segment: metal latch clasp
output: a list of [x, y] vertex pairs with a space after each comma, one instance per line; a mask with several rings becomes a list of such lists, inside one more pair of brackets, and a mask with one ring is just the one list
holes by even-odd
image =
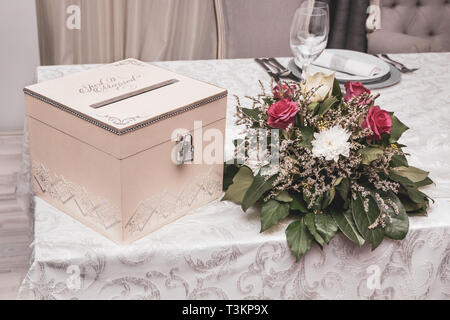
[[187, 133], [182, 135], [180, 133], [177, 138], [177, 144], [176, 157], [177, 165], [181, 165], [181, 164], [193, 161], [194, 155], [194, 147], [192, 143], [192, 138], [191, 134]]

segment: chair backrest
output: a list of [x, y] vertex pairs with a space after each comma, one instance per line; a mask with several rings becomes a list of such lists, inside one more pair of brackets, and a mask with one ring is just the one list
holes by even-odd
[[[243, 58], [269, 56], [292, 56], [289, 45], [289, 37], [290, 25], [296, 10], [304, 0], [215, 0], [218, 28], [219, 47], [218, 58]], [[365, 29], [366, 11], [370, 0], [321, 0], [330, 4], [330, 32], [328, 48], [342, 48], [362, 51], [366, 50], [367, 42]]]
[[330, 12], [330, 34], [327, 47], [329, 48], [346, 49], [367, 52], [367, 36], [365, 27], [367, 16], [367, 10], [369, 6], [369, 0], [320, 0], [329, 4]]
[[381, 0], [381, 28], [385, 31], [400, 33], [428, 40], [429, 44], [429, 51], [450, 51], [450, 0]]
[[[219, 58], [244, 58], [266, 56], [292, 56], [289, 45], [289, 35], [290, 25], [296, 10], [300, 5], [303, 0], [285, 0], [281, 1], [275, 0], [216, 0], [216, 7], [218, 23], [219, 41]], [[224, 18], [221, 24], [221, 16]]]

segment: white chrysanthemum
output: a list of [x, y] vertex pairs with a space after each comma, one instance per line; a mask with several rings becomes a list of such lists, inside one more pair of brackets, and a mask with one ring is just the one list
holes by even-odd
[[324, 129], [318, 133], [314, 133], [314, 138], [315, 138], [312, 142], [312, 152], [315, 157], [323, 156], [327, 161], [334, 160], [336, 163], [338, 160], [340, 155], [347, 157], [349, 156], [350, 147], [350, 143], [348, 141], [350, 134], [346, 130], [339, 126], [335, 126], [328, 129]]

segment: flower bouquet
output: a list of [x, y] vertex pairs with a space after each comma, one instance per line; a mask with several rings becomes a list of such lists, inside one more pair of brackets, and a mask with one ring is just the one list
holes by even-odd
[[235, 156], [232, 163], [225, 164], [224, 195], [223, 200], [229, 200], [241, 205], [244, 211], [256, 204], [261, 207], [261, 232], [270, 228], [289, 215], [295, 220], [288, 225], [285, 233], [289, 247], [298, 259], [310, 249], [313, 241], [323, 248], [339, 232], [358, 245], [369, 243], [373, 250], [387, 237], [393, 239], [404, 239], [409, 229], [408, 215], [426, 214], [430, 199], [418, 188], [433, 183], [427, 172], [409, 165], [402, 145], [397, 141], [408, 128], [393, 113], [382, 109], [375, 103], [378, 95], [374, 95], [359, 82], [347, 82], [343, 93], [333, 74], [327, 76], [321, 73], [308, 76], [305, 83], [289, 82], [272, 83], [269, 93], [260, 82], [262, 92], [256, 97], [246, 97], [252, 100], [252, 108], [243, 108], [237, 96], [237, 125], [243, 125], [245, 138], [235, 140]]

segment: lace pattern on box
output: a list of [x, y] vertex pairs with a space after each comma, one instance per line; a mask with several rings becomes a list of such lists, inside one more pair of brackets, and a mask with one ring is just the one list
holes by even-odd
[[42, 163], [33, 162], [32, 166], [32, 170], [34, 181], [37, 186], [35, 189], [37, 194], [44, 194], [57, 201], [62, 206], [71, 211], [75, 208], [84, 218], [98, 226], [102, 227], [106, 230], [121, 222], [120, 208], [106, 199], [101, 197], [94, 196], [88, 193], [85, 188], [68, 181], [62, 176], [54, 174], [44, 167]]
[[211, 168], [206, 174], [199, 176], [194, 180], [185, 185], [180, 191], [174, 192], [167, 190], [159, 194], [142, 201], [138, 204], [132, 216], [125, 226], [125, 230], [126, 236], [130, 236], [138, 232], [143, 232], [148, 225], [150, 220], [154, 220], [156, 224], [161, 224], [165, 221], [182, 215], [191, 209], [207, 202], [222, 191], [222, 176], [215, 168]]

